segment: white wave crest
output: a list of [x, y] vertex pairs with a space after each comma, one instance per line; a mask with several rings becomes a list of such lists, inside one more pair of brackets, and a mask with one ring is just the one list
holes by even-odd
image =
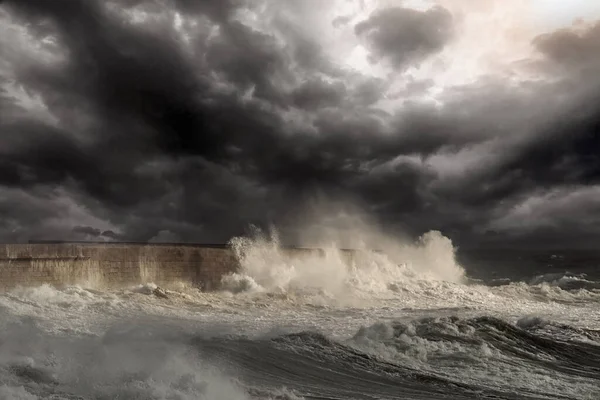
[[397, 243], [389, 239], [382, 241], [379, 249], [358, 248], [352, 251], [340, 249], [334, 242], [312, 250], [282, 248], [276, 232], [266, 235], [257, 230], [252, 237], [237, 237], [231, 240], [230, 244], [241, 266], [240, 271], [223, 278], [223, 289], [234, 292], [249, 291], [286, 292], [319, 291], [337, 297], [349, 293], [380, 293], [392, 291], [419, 281], [443, 281], [455, 283], [464, 283], [465, 272], [455, 259], [454, 248], [450, 240], [435, 230], [424, 235], [415, 243], [407, 244]]

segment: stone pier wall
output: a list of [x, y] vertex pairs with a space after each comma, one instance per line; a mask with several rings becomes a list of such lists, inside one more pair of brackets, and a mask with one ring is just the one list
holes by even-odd
[[[0, 244], [0, 288], [5, 289], [20, 286], [36, 286], [47, 284], [58, 286], [79, 284], [90, 288], [123, 287], [150, 282], [166, 286], [178, 283], [182, 283], [195, 286], [207, 291], [217, 289], [222, 277], [235, 271], [240, 267], [229, 247], [216, 245], [170, 244], [87, 243], [33, 243], [31, 244]], [[284, 249], [292, 258], [317, 251], [308, 249]], [[343, 252], [350, 261], [352, 256], [351, 252]]]
[[104, 244], [66, 243], [37, 243], [35, 244], [16, 244], [0, 245], [0, 287], [6, 288], [18, 286], [37, 286], [45, 283], [58, 286], [80, 284], [95, 288], [128, 286], [133, 284], [153, 282], [159, 285], [167, 285], [181, 282], [199, 287], [206, 290], [213, 289], [223, 275], [238, 269], [238, 264], [230, 250], [223, 246], [135, 244], [108, 243]]

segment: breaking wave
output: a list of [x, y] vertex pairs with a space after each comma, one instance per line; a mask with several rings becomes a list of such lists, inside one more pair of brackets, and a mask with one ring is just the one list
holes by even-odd
[[444, 398], [561, 399], [591, 399], [600, 394], [600, 343], [596, 332], [589, 332], [590, 340], [580, 341], [572, 336], [577, 329], [557, 324], [553, 326], [572, 338], [560, 339], [539, 331], [538, 324], [529, 326], [523, 322], [512, 324], [496, 318], [485, 316], [471, 319], [453, 317], [420, 319], [409, 322], [385, 322], [362, 328], [351, 338], [340, 342], [314, 332], [303, 332], [269, 339], [255, 340], [240, 338], [215, 339], [197, 338], [196, 343], [202, 354], [213, 360], [227, 360], [232, 368], [242, 368], [248, 380], [257, 384], [264, 383], [265, 377], [295, 390], [303, 396], [318, 398], [415, 398], [440, 399]]
[[578, 289], [593, 290], [600, 289], [600, 282], [593, 281], [586, 279], [588, 274], [582, 273], [574, 273], [567, 271], [563, 273], [550, 273], [536, 276], [528, 283], [531, 285], [537, 285], [546, 284], [559, 287], [564, 290], [580, 290]]
[[451, 241], [438, 232], [429, 232], [411, 245], [382, 240], [380, 250], [374, 251], [363, 247], [351, 252], [341, 249], [334, 243], [316, 250], [282, 248], [276, 234], [266, 235], [258, 231], [254, 236], [234, 238], [230, 244], [240, 264], [239, 272], [222, 277], [222, 288], [225, 292], [248, 295], [266, 294], [281, 299], [303, 300], [308, 303], [348, 305], [361, 307], [371, 305], [378, 301], [391, 299], [409, 309], [430, 309], [440, 307], [454, 307], [473, 308], [492, 307], [502, 310], [507, 308], [508, 301], [518, 309], [535, 308], [538, 302], [548, 303], [600, 302], [600, 282], [588, 280], [585, 274], [566, 273], [551, 273], [537, 276], [525, 281], [513, 281], [509, 278], [497, 279], [489, 282], [479, 281], [469, 278], [464, 269], [457, 261], [455, 251]]
[[417, 281], [444, 281], [454, 283], [465, 283], [465, 272], [455, 259], [454, 248], [450, 240], [437, 231], [424, 234], [416, 243], [408, 245], [397, 244], [385, 246], [377, 251], [361, 248], [351, 252], [340, 249], [334, 244], [322, 247], [318, 250], [287, 249], [283, 252], [276, 234], [267, 236], [258, 231], [254, 237], [235, 237], [230, 243], [241, 267], [239, 272], [223, 277], [223, 289], [235, 292], [254, 291], [283, 292], [303, 292], [318, 291], [338, 297], [350, 292], [377, 293], [393, 290]]
[[300, 399], [287, 389], [259, 389], [246, 386], [234, 375], [228, 375], [222, 372], [218, 365], [203, 360], [189, 343], [189, 333], [178, 332], [174, 327], [166, 328], [156, 324], [126, 324], [113, 326], [101, 336], [59, 336], [49, 335], [41, 329], [30, 319], [22, 319], [5, 326], [0, 337], [0, 399], [42, 399], [141, 399], [214, 400], [218, 399], [245, 400], [256, 398], [264, 399], [291, 400]]

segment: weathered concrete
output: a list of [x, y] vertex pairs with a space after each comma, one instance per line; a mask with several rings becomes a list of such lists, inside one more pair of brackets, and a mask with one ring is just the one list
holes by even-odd
[[206, 290], [213, 289], [223, 275], [238, 269], [238, 264], [230, 249], [223, 246], [136, 244], [104, 243], [38, 243], [36, 244], [16, 244], [0, 245], [0, 286], [6, 288], [18, 286], [34, 286], [42, 284], [61, 285], [81, 284], [96, 288], [125, 286], [134, 284], [153, 282], [159, 285], [166, 285], [181, 282], [197, 286]]
[[[217, 288], [223, 276], [236, 271], [240, 267], [232, 251], [226, 246], [212, 245], [172, 244], [100, 243], [49, 243], [15, 244], [0, 245], [0, 287], [5, 289], [18, 286], [37, 286], [43, 284], [49, 284], [57, 286], [80, 284], [92, 288], [121, 287], [150, 282], [165, 286], [180, 283], [196, 286], [204, 290], [212, 290]], [[306, 249], [286, 249], [285, 252], [294, 257], [317, 251]], [[351, 252], [345, 252], [350, 258]]]

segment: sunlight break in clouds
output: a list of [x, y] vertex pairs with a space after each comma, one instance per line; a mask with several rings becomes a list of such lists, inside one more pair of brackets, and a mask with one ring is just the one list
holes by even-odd
[[[275, 18], [283, 18], [295, 32], [319, 43], [323, 50], [337, 65], [386, 82], [379, 106], [392, 112], [400, 101], [412, 99], [443, 104], [447, 90], [454, 87], [473, 84], [481, 79], [502, 79], [510, 85], [551, 78], [531, 65], [540, 59], [540, 55], [532, 45], [532, 40], [538, 35], [563, 27], [570, 27], [576, 18], [589, 18], [600, 15], [600, 6], [590, 6], [589, 2], [579, 1], [562, 8], [558, 1], [540, 0], [525, 2], [518, 0], [488, 0], [474, 3], [470, 0], [439, 0], [435, 1], [417, 0], [403, 2], [385, 1], [336, 0], [327, 3], [314, 1], [288, 2], [289, 8], [274, 7], [265, 2], [262, 6], [240, 14], [244, 22], [264, 32], [270, 32], [274, 29], [269, 23]], [[366, 39], [359, 34], [356, 27], [382, 12], [389, 14], [389, 7], [404, 7], [431, 14], [436, 7], [443, 7], [451, 13], [453, 28], [442, 34], [447, 36], [447, 43], [416, 62], [397, 70], [388, 58], [373, 58], [373, 50]], [[425, 90], [409, 91], [416, 85], [421, 85]], [[415, 30], [428, 21], [416, 21]], [[405, 31], [396, 35], [411, 35], [410, 31]], [[396, 39], [393, 46], [401, 46]], [[411, 19], [421, 16], [417, 13]]]

